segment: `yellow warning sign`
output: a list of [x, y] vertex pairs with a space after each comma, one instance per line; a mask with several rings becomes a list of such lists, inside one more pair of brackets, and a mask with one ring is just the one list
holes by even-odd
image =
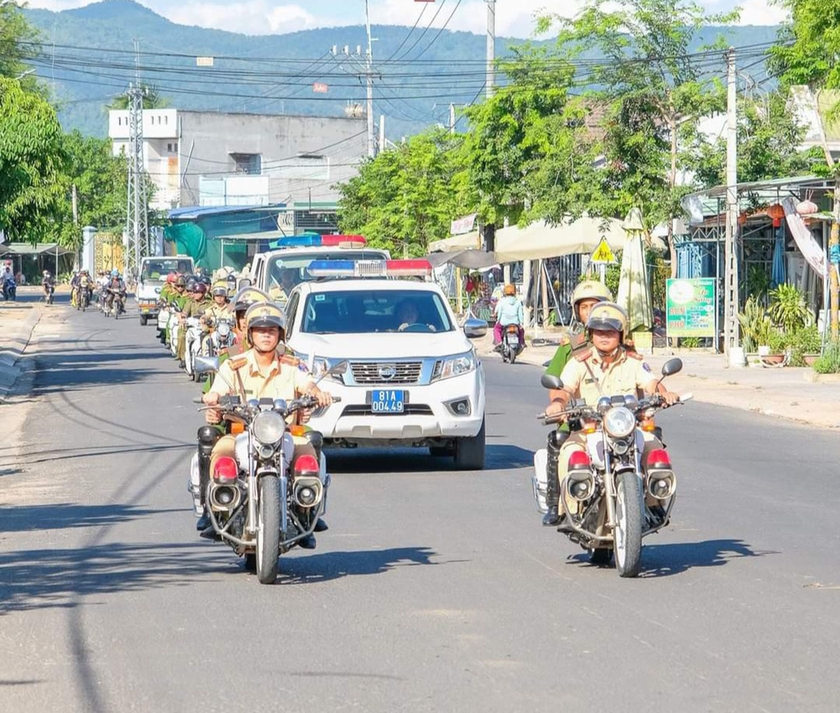
[[612, 263], [616, 262], [615, 256], [607, 242], [606, 238], [602, 237], [598, 245], [591, 255], [590, 260], [591, 263], [600, 264]]

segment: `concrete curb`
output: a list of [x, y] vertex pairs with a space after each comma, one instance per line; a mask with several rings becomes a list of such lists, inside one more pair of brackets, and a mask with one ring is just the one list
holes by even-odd
[[30, 342], [31, 336], [42, 315], [41, 307], [33, 307], [29, 315], [11, 335], [8, 340], [9, 347], [7, 352], [0, 356], [0, 401], [4, 400], [12, 390], [22, 370], [16, 365]]

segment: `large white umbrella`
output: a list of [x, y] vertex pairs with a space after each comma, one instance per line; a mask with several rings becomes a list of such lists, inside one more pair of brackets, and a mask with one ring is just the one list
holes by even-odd
[[616, 302], [626, 310], [629, 318], [628, 332], [639, 328], [649, 329], [653, 326], [652, 303], [646, 265], [644, 241], [645, 232], [641, 211], [637, 208], [633, 208], [625, 219], [623, 227], [627, 234], [627, 240], [623, 250], [618, 291]]

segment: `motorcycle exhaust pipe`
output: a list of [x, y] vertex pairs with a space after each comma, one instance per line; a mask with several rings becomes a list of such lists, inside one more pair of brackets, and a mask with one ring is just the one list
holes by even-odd
[[211, 486], [209, 494], [209, 503], [211, 508], [217, 512], [230, 512], [236, 509], [239, 505], [241, 501], [241, 492], [238, 486], [234, 484], [219, 484], [214, 482]]
[[292, 493], [293, 501], [298, 507], [306, 509], [314, 507], [319, 504], [323, 496], [323, 486], [319, 477], [315, 476], [297, 476], [294, 481]]

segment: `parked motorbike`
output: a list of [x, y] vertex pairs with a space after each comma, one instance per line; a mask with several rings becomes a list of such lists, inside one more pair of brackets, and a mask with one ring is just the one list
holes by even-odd
[[16, 301], [16, 282], [14, 277], [8, 277], [3, 282], [2, 289], [4, 301]]
[[520, 333], [518, 325], [512, 324], [503, 328], [502, 345], [501, 353], [502, 353], [503, 362], [515, 363], [517, 357], [524, 347], [520, 341]]
[[[641, 567], [642, 539], [666, 526], [675, 501], [676, 481], [668, 452], [661, 447], [648, 452], [644, 465], [644, 432], [654, 432], [653, 414], [667, 406], [659, 394], [641, 399], [631, 395], [603, 396], [595, 407], [575, 403], [558, 415], [550, 418], [537, 416], [550, 425], [562, 420], [582, 425], [587, 450], [572, 452], [569, 458], [567, 476], [559, 485], [559, 498], [566, 515], [557, 529], [589, 552], [592, 563], [608, 565], [614, 553], [616, 569], [621, 577], [636, 577]], [[539, 511], [547, 512], [546, 498], [548, 478], [557, 478], [556, 460], [552, 464], [549, 449], [556, 459], [563, 438], [549, 439], [549, 448], [535, 453], [534, 493]], [[680, 359], [671, 359], [662, 366], [662, 378], [679, 372], [683, 366]], [[544, 375], [540, 383], [547, 389], [561, 389], [563, 385], [558, 376]], [[680, 396], [680, 403], [690, 400], [691, 394]]]
[[[246, 567], [255, 569], [259, 583], [268, 584], [275, 582], [278, 570], [278, 558], [314, 532], [318, 519], [326, 511], [326, 498], [330, 480], [321, 448], [323, 439], [320, 433], [311, 430], [306, 434], [319, 456], [303, 455], [292, 462], [294, 446], [293, 435], [295, 427], [286, 424], [286, 418], [298, 411], [317, 406], [315, 397], [305, 396], [291, 401], [266, 399], [244, 401], [238, 396], [224, 396], [220, 401], [224, 420], [241, 425], [242, 431], [236, 437], [235, 458], [223, 457], [218, 459], [204, 491], [204, 499], [214, 532], [239, 555], [246, 557]], [[193, 459], [188, 489], [192, 494], [197, 517], [203, 513], [201, 472], [198, 453]], [[218, 372], [218, 359], [198, 356], [195, 367], [201, 373]], [[340, 363], [327, 373], [338, 374], [346, 368], [346, 363]]]

